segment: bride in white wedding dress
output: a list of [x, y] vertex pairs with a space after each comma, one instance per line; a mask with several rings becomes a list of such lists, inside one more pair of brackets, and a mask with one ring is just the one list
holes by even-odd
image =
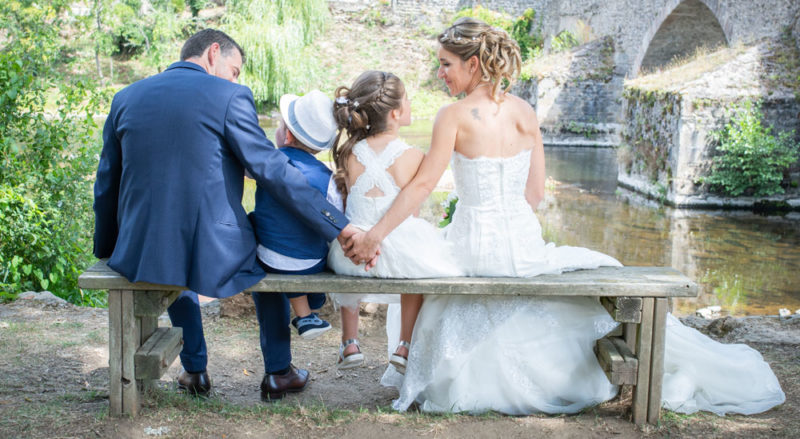
[[[464, 92], [466, 97], [440, 110], [435, 123], [431, 147], [414, 178], [405, 186], [383, 217], [370, 231], [356, 236], [344, 247], [348, 256], [358, 261], [371, 261], [382, 239], [415, 210], [433, 188], [450, 162], [460, 198], [452, 221], [444, 233], [455, 248], [455, 259], [470, 276], [528, 276], [620, 264], [612, 257], [583, 248], [555, 246], [544, 242], [534, 210], [544, 194], [544, 151], [535, 111], [525, 102], [499, 89], [504, 80], [511, 84], [520, 66], [519, 47], [506, 33], [475, 19], [462, 18], [440, 35], [439, 74], [454, 96]], [[592, 351], [593, 343], [617, 325], [595, 299], [576, 297], [555, 298], [447, 296], [427, 296], [415, 325], [405, 376], [388, 369], [381, 382], [399, 387], [400, 396], [392, 406], [403, 411], [415, 402], [425, 411], [481, 412], [491, 410], [509, 414], [546, 413], [571, 413], [612, 398], [618, 390], [607, 381]], [[663, 401], [665, 408], [690, 413], [699, 409], [719, 413], [758, 413], [781, 403], [786, 399], [774, 374], [758, 352], [744, 345], [722, 345], [669, 317], [667, 328]]]

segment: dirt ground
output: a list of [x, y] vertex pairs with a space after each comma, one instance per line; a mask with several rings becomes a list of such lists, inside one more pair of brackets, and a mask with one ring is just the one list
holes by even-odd
[[160, 383], [160, 388], [146, 397], [139, 417], [115, 419], [108, 416], [107, 310], [21, 300], [0, 306], [0, 438], [32, 437], [51, 438], [123, 437], [128, 438], [163, 437], [185, 438], [306, 437], [504, 437], [800, 437], [800, 319], [780, 320], [776, 317], [714, 320], [689, 319], [689, 324], [699, 327], [726, 342], [746, 342], [762, 352], [775, 371], [788, 398], [785, 404], [759, 415], [718, 417], [707, 413], [684, 415], [664, 411], [660, 425], [638, 428], [629, 423], [630, 392], [626, 390], [616, 399], [573, 416], [538, 415], [513, 417], [491, 413], [478, 416], [421, 414], [415, 411], [396, 413], [389, 406], [397, 391], [379, 386], [386, 358], [383, 309], [362, 313], [362, 345], [368, 360], [366, 366], [341, 374], [335, 367], [339, 320], [332, 308], [323, 308], [323, 316], [331, 321], [335, 329], [314, 341], [293, 338], [294, 363], [311, 371], [312, 382], [304, 392], [278, 403], [266, 404], [259, 401], [259, 384], [263, 374], [255, 317], [221, 317], [217, 304], [204, 305], [204, 321], [210, 356], [209, 370], [215, 391], [207, 401], [176, 394], [173, 382], [179, 371], [179, 361], [175, 362]]

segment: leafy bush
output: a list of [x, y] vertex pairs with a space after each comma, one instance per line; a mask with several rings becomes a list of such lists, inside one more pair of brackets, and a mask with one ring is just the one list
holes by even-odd
[[306, 48], [325, 28], [329, 16], [327, 0], [228, 0], [223, 29], [245, 49], [248, 58], [239, 80], [252, 89], [256, 101], [260, 103], [276, 104], [283, 94], [304, 91], [315, 83], [314, 79], [318, 74], [318, 66], [314, 58], [307, 55]]
[[491, 26], [500, 28], [510, 33], [513, 25], [513, 20], [511, 16], [502, 12], [494, 11], [478, 5], [471, 8], [465, 8], [457, 12], [453, 20], [463, 17], [469, 17], [478, 19], [485, 22]]
[[529, 8], [513, 23], [511, 35], [519, 44], [523, 61], [534, 58], [540, 54], [543, 46], [544, 40], [539, 27], [534, 33], [533, 28], [536, 15], [535, 11]]
[[536, 14], [534, 10], [529, 8], [520, 16], [515, 20], [509, 15], [502, 12], [494, 11], [478, 5], [471, 8], [466, 8], [461, 10], [456, 14], [455, 19], [463, 17], [470, 17], [482, 20], [491, 26], [503, 29], [519, 43], [522, 59], [525, 60], [535, 57], [540, 53], [544, 41], [540, 30], [532, 32]]
[[771, 134], [771, 127], [762, 125], [763, 116], [759, 104], [747, 101], [729, 111], [730, 121], [722, 129], [712, 132], [711, 137], [717, 143], [716, 150], [718, 154], [712, 166], [710, 175], [702, 180], [724, 193], [733, 196], [748, 194], [756, 196], [766, 196], [785, 192], [781, 184], [788, 168], [798, 160], [798, 144], [794, 144], [792, 140], [794, 132], [785, 132], [776, 137]]
[[551, 43], [551, 47], [554, 52], [560, 52], [568, 50], [579, 45], [580, 43], [576, 36], [572, 32], [565, 30], [552, 37]]
[[30, 0], [11, 0], [0, 3], [0, 28], [7, 31], [5, 43], [0, 52], [0, 200], [0, 299], [14, 298], [19, 292], [31, 289], [46, 289], [75, 303], [90, 304], [102, 303], [102, 296], [83, 296], [77, 288], [77, 276], [91, 259], [89, 238], [92, 230], [91, 177], [97, 163], [98, 142], [92, 117], [97, 110], [100, 96], [92, 92], [93, 85], [80, 79], [69, 80], [59, 73], [57, 63], [63, 60], [65, 40], [58, 34], [62, 25], [60, 12], [67, 6], [67, 1], [54, 1], [46, 5]]

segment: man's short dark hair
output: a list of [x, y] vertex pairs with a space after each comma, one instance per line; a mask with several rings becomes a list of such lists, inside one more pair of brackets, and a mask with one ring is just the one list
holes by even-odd
[[229, 36], [223, 32], [215, 29], [204, 29], [191, 36], [183, 45], [180, 55], [180, 59], [184, 61], [190, 58], [201, 56], [206, 49], [214, 43], [218, 43], [220, 47], [223, 56], [229, 56], [232, 49], [238, 50], [242, 58], [243, 65], [245, 61], [245, 54], [243, 49]]

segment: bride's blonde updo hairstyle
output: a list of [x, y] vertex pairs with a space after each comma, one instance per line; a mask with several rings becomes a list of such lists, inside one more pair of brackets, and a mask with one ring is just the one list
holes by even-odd
[[[377, 71], [366, 71], [359, 76], [350, 88], [343, 86], [338, 87], [335, 91], [334, 114], [339, 130], [332, 149], [332, 153], [336, 167], [334, 178], [340, 193], [346, 194], [347, 161], [356, 143], [365, 138], [379, 134], [387, 130], [387, 117], [391, 110], [401, 108], [405, 94], [404, 84], [397, 76], [389, 72]], [[340, 138], [344, 132], [348, 138], [340, 145]]]
[[438, 41], [444, 49], [458, 56], [463, 62], [474, 56], [478, 57], [482, 75], [482, 81], [490, 81], [492, 85], [492, 98], [495, 99], [504, 79], [509, 83], [503, 91], [508, 91], [515, 81], [520, 72], [522, 62], [518, 43], [507, 34], [504, 30], [490, 26], [481, 20], [469, 17], [462, 17], [438, 36]]

